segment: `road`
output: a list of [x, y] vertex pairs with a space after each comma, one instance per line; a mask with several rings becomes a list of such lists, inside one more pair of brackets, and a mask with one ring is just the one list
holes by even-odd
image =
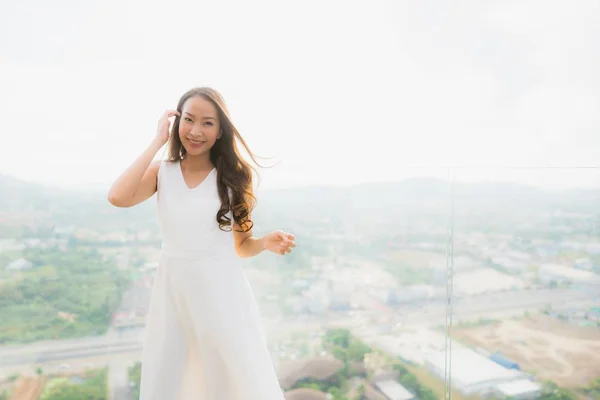
[[[90, 337], [81, 339], [39, 342], [22, 346], [8, 346], [0, 347], [0, 376], [23, 368], [40, 366], [51, 369], [63, 364], [98, 358], [104, 360], [104, 364], [116, 368], [115, 377], [116, 391], [123, 384], [122, 380], [127, 375], [123, 372], [122, 355], [129, 362], [138, 358], [141, 352], [143, 331], [139, 330], [122, 335], [112, 334], [99, 337]], [[548, 306], [555, 308], [592, 304], [597, 299], [599, 291], [576, 291], [565, 289], [547, 290], [518, 292], [510, 294], [488, 295], [458, 299], [454, 303], [454, 319], [483, 317], [492, 318], [496, 315], [521, 313], [528, 309], [533, 310]], [[265, 320], [266, 330], [273, 337], [301, 330], [316, 330], [326, 327], [345, 327], [351, 329], [375, 323], [373, 318], [368, 319], [351, 317], [346, 314], [336, 314], [326, 319], [313, 317], [309, 319], [293, 317], [275, 321]], [[382, 318], [389, 324], [418, 325], [437, 325], [445, 323], [445, 305], [439, 301], [417, 307], [410, 305], [396, 309], [387, 315], [378, 314], [375, 319]], [[111, 363], [114, 358], [119, 358], [119, 362]]]

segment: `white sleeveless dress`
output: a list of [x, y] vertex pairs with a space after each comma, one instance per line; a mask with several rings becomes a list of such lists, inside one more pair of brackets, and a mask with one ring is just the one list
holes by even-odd
[[159, 265], [153, 286], [142, 355], [141, 400], [280, 400], [284, 399], [267, 346], [256, 301], [234, 249], [233, 233], [219, 230], [216, 215], [220, 205], [217, 189], [217, 172], [214, 168], [200, 185], [191, 190], [185, 183], [179, 162], [162, 161], [158, 175], [158, 212], [163, 238], [163, 242]]

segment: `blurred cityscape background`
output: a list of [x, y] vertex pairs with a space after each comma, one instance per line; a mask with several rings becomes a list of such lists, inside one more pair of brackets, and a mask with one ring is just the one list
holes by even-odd
[[264, 165], [257, 183], [256, 235], [280, 229], [296, 234], [298, 247], [284, 258], [264, 253], [243, 265], [259, 302], [272, 358], [288, 400], [537, 399], [600, 399], [600, 32], [599, 0], [481, 0], [468, 2], [387, 0], [282, 2], [275, 0], [237, 1], [31, 0], [0, 2], [0, 312], [0, 400], [137, 400], [145, 321], [160, 245], [154, 198], [133, 209], [115, 209], [105, 201], [109, 186], [154, 138], [157, 119], [193, 86], [211, 86], [223, 94], [237, 128]]
[[[416, 178], [395, 182], [336, 187], [312, 187], [262, 191], [255, 215], [257, 235], [277, 228], [296, 233], [298, 249], [283, 258], [266, 253], [245, 262], [245, 269], [261, 307], [271, 353], [288, 399], [442, 399], [448, 384], [455, 398], [595, 399], [600, 397], [600, 189], [551, 190], [507, 182], [460, 183], [458, 169], [446, 180]], [[160, 245], [154, 198], [136, 209], [111, 208], [100, 192], [54, 189], [4, 176], [0, 179], [0, 265], [0, 399], [137, 399], [144, 325]]]

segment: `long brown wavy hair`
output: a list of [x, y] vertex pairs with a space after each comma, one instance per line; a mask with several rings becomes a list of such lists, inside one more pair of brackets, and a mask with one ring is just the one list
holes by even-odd
[[[218, 193], [222, 204], [216, 215], [216, 219], [220, 229], [226, 231], [230, 231], [234, 228], [232, 222], [226, 214], [231, 210], [235, 221], [241, 228], [243, 232], [249, 231], [253, 225], [250, 216], [256, 202], [253, 192], [252, 179], [252, 171], [256, 171], [240, 154], [238, 147], [238, 141], [244, 147], [254, 163], [258, 164], [254, 155], [232, 122], [229, 111], [221, 94], [212, 88], [202, 87], [191, 89], [180, 98], [176, 110], [181, 113], [185, 103], [190, 97], [199, 96], [213, 103], [217, 110], [222, 134], [221, 138], [215, 142], [214, 146], [210, 150], [210, 158], [217, 171], [217, 179]], [[181, 160], [185, 157], [186, 151], [180, 140], [179, 133], [180, 117], [177, 116], [174, 121], [170, 142], [168, 159], [173, 162]], [[228, 195], [231, 189], [232, 198]]]

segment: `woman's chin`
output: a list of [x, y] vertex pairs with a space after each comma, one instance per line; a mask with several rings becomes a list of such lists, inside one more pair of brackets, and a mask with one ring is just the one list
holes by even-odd
[[207, 144], [202, 144], [204, 145], [198, 146], [188, 145], [184, 146], [185, 150], [188, 155], [193, 156], [201, 155], [205, 153], [209, 150], [208, 146], [205, 145]]

